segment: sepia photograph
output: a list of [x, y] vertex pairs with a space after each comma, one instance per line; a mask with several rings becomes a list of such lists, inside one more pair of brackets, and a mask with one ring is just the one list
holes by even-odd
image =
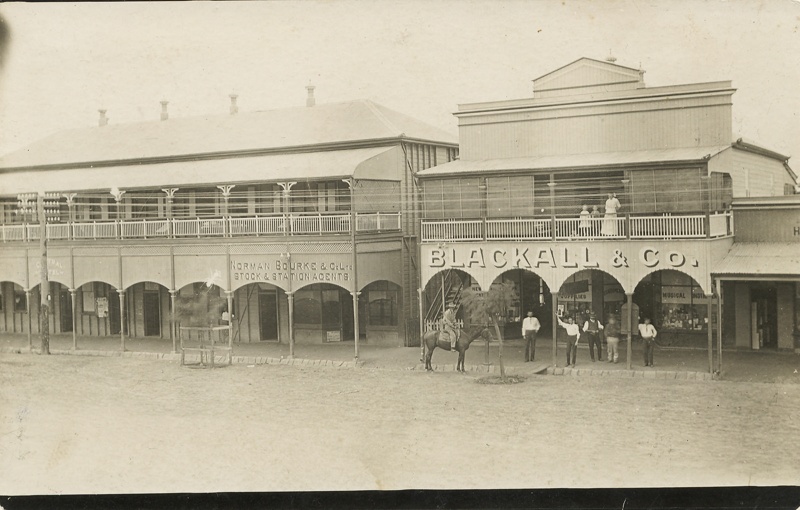
[[[0, 15], [0, 509], [32, 497], [246, 494], [287, 497], [264, 507], [575, 508], [594, 490], [614, 508], [676, 507], [647, 490], [719, 490], [692, 504], [740, 508], [743, 490], [781, 489], [800, 508], [800, 156], [800, 2], [791, 0], [384, 0], [233, 2], [3, 3]], [[513, 500], [465, 499], [464, 491], [505, 491]], [[747, 508], [779, 508], [778, 500], [761, 497]], [[138, 500], [144, 506], [177, 508], [177, 502]], [[370, 493], [356, 501], [312, 499]], [[409, 506], [390, 498], [430, 496]]]

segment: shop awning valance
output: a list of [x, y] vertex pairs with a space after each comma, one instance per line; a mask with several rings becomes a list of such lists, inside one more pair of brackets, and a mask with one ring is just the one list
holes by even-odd
[[783, 242], [765, 243], [734, 243], [727, 254], [712, 270], [712, 275], [719, 277], [733, 276], [768, 277], [794, 277], [800, 280], [800, 243]]

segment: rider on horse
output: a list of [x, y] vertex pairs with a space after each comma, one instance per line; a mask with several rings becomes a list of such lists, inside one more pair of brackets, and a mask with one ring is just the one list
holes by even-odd
[[455, 304], [452, 303], [447, 306], [447, 310], [443, 313], [443, 319], [444, 331], [448, 334], [451, 345], [451, 350], [455, 350], [459, 335], [459, 329], [456, 323]]

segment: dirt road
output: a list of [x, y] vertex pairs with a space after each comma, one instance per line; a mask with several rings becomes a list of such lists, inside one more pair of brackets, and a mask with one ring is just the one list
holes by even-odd
[[236, 365], [216, 370], [190, 369], [171, 362], [138, 359], [0, 354], [0, 494], [321, 490], [360, 489], [674, 486], [799, 484], [800, 473], [800, 395], [795, 384], [778, 384], [542, 376], [511, 386], [475, 384], [479, 374], [466, 375], [395, 370]]

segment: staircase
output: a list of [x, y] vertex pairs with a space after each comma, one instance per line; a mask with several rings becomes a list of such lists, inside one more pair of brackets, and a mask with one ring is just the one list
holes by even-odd
[[[426, 313], [424, 319], [426, 325], [440, 321], [443, 313], [445, 304], [450, 303], [455, 304], [457, 313], [461, 306], [461, 296], [464, 286], [460, 276], [451, 270], [448, 270], [441, 274], [444, 281], [444, 285], [439, 285], [436, 295], [432, 300]], [[441, 298], [444, 294], [444, 299]]]

